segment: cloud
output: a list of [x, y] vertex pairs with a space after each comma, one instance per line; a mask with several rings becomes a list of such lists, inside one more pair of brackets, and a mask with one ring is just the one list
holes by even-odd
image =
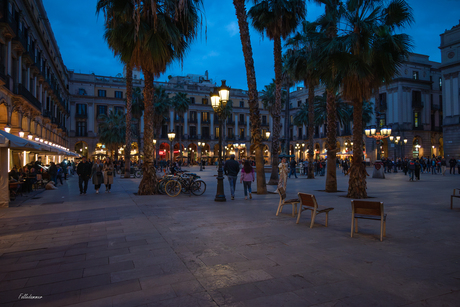
[[236, 21], [234, 21], [230, 23], [225, 27], [227, 31], [230, 35], [230, 37], [232, 37], [238, 34], [239, 34], [239, 29], [238, 25]]

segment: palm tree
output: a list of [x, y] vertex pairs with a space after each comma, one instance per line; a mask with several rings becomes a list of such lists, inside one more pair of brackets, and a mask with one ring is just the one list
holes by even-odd
[[124, 144], [126, 135], [126, 120], [125, 115], [121, 112], [115, 112], [111, 110], [108, 115], [103, 114], [99, 115], [99, 119], [103, 121], [99, 123], [98, 128], [99, 142], [106, 145], [110, 152], [115, 152], [115, 158], [118, 159], [118, 148]]
[[[155, 87], [154, 98], [155, 96], [154, 102], [154, 106], [155, 112], [153, 116], [154, 128], [156, 132], [156, 138], [160, 138], [161, 132], [161, 128], [166, 122], [166, 118], [168, 117], [169, 109], [171, 105], [171, 100], [163, 87], [159, 86], [160, 87]], [[156, 156], [159, 157], [159, 153], [160, 143], [156, 147]]]
[[[314, 179], [314, 170], [313, 166], [314, 154], [314, 121], [315, 117], [314, 106], [315, 88], [319, 83], [319, 65], [317, 59], [319, 58], [318, 37], [316, 31], [317, 25], [304, 20], [302, 23], [302, 31], [298, 33], [288, 41], [287, 45], [293, 48], [287, 51], [287, 56], [286, 65], [291, 74], [296, 81], [303, 81], [305, 86], [308, 87], [308, 103], [301, 108], [298, 120], [298, 123], [303, 123], [308, 125], [308, 155], [309, 163], [308, 174], [307, 178]], [[305, 118], [300, 118], [303, 116], [308, 116]]]
[[[329, 97], [327, 96], [327, 92], [324, 92], [322, 96], [315, 96], [315, 125], [320, 126], [324, 124], [329, 124], [328, 119], [329, 119], [328, 108], [328, 101]], [[335, 106], [334, 108], [336, 112], [335, 117], [338, 123], [343, 126], [347, 124], [351, 119], [352, 109], [347, 103], [343, 102], [340, 95], [335, 95]]]
[[[178, 92], [172, 99], [172, 105], [175, 110], [179, 116], [180, 124], [181, 128], [183, 125], [183, 120], [184, 114], [188, 111], [190, 104], [190, 99], [188, 98], [186, 93]], [[180, 155], [179, 155], [183, 160], [182, 151], [182, 147], [181, 143], [182, 139], [182, 132], [183, 130], [176, 132], [178, 133], [179, 141], [179, 147]]]
[[143, 195], [155, 194], [157, 182], [156, 171], [153, 165], [153, 145], [152, 140], [154, 136], [153, 130], [154, 100], [154, 79], [164, 72], [170, 63], [176, 60], [182, 60], [191, 42], [196, 36], [197, 28], [200, 23], [200, 11], [202, 4], [202, 0], [177, 1], [173, 0], [158, 1], [154, 0], [98, 0], [97, 11], [103, 11], [106, 19], [105, 28], [105, 36], [115, 54], [120, 57], [123, 62], [142, 69], [145, 81], [144, 94], [144, 152], [143, 177], [140, 183], [138, 194]]
[[248, 88], [248, 102], [250, 111], [251, 133], [251, 141], [254, 146], [255, 152], [256, 171], [257, 181], [257, 194], [266, 194], [267, 192], [264, 165], [261, 122], [261, 118], [259, 108], [258, 94], [256, 81], [252, 47], [250, 39], [249, 24], [248, 26], [245, 4], [245, 0], [233, 0], [233, 2], [236, 12], [237, 17], [245, 64]]
[[348, 0], [345, 7], [346, 9], [342, 23], [343, 27], [343, 35], [336, 40], [336, 44], [340, 47], [335, 56], [338, 72], [344, 98], [352, 102], [354, 108], [353, 117], [353, 160], [350, 173], [348, 192], [347, 196], [353, 198], [367, 198], [366, 183], [366, 172], [363, 163], [362, 147], [363, 143], [363, 102], [371, 97], [373, 90], [385, 83], [391, 81], [403, 62], [407, 58], [411, 45], [411, 38], [405, 34], [396, 34], [395, 30], [400, 29], [409, 24], [413, 21], [411, 9], [406, 0], [393, 0], [388, 3], [382, 0], [369, 1], [355, 0]]
[[124, 150], [124, 161], [125, 159], [124, 168], [124, 178], [130, 178], [130, 165], [131, 159], [130, 155], [131, 151], [132, 133], [131, 125], [132, 123], [132, 114], [131, 110], [132, 102], [132, 69], [130, 65], [126, 64], [125, 66], [126, 72], [126, 106], [127, 110], [126, 117], [126, 137], [125, 142], [126, 146]]
[[[268, 85], [265, 85], [264, 90], [263, 89], [260, 97], [262, 101], [264, 109], [268, 110], [270, 115], [273, 117], [276, 112], [276, 96], [275, 98], [276, 86], [274, 81]], [[272, 158], [272, 170], [268, 185], [276, 185], [278, 182], [278, 159]], [[287, 91], [283, 90], [282, 93], [281, 110], [286, 102]], [[272, 137], [272, 157], [273, 157], [274, 150], [273, 148], [276, 147], [274, 143], [274, 139]], [[279, 139], [277, 142], [279, 143]]]
[[142, 95], [142, 90], [138, 87], [137, 87], [133, 89], [132, 94], [132, 106], [131, 110], [132, 116], [136, 121], [137, 125], [136, 126], [137, 132], [136, 130], [137, 141], [139, 152], [140, 154], [141, 150], [141, 119], [143, 115], [144, 107], [144, 103]]
[[248, 14], [252, 20], [252, 24], [257, 31], [268, 36], [268, 38], [274, 41], [274, 59], [275, 81], [276, 88], [275, 91], [275, 106], [273, 114], [272, 149], [272, 172], [278, 172], [278, 163], [279, 142], [281, 127], [280, 121], [281, 105], [282, 69], [282, 45], [281, 40], [287, 38], [297, 27], [306, 14], [306, 5], [305, 0], [253, 0], [254, 6], [249, 10]]

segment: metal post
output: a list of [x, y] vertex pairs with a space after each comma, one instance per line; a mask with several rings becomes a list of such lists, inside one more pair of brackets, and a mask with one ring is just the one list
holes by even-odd
[[222, 159], [222, 152], [223, 150], [222, 145], [223, 131], [222, 123], [224, 119], [219, 116], [220, 117], [219, 124], [219, 161], [218, 166], [217, 187], [217, 191], [215, 199], [215, 201], [223, 202], [227, 200], [226, 199], [224, 192], [223, 180], [224, 180], [223, 172]]
[[200, 156], [199, 160], [200, 166], [200, 171], [203, 171], [202, 164], [202, 146], [200, 146]]
[[171, 166], [173, 162], [173, 145], [172, 147], [173, 141], [171, 140], [170, 152], [171, 154], [170, 153], [171, 157]]

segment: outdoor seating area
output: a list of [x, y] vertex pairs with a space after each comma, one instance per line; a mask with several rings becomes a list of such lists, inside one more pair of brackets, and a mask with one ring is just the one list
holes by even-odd
[[314, 195], [305, 193], [298, 193], [298, 194], [301, 204], [298, 214], [297, 220], [296, 222], [298, 225], [301, 215], [302, 211], [310, 210], [311, 212], [311, 221], [310, 228], [312, 228], [317, 214], [324, 213], [326, 214], [325, 226], [327, 227], [328, 225], [328, 216], [329, 212], [333, 210], [335, 208], [323, 207], [319, 207], [315, 197]]

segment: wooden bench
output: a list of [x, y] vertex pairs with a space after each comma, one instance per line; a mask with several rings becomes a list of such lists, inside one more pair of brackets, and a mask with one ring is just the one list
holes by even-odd
[[286, 193], [284, 188], [280, 187], [279, 189], [278, 187], [278, 193], [280, 197], [279, 205], [276, 214], [277, 217], [280, 212], [281, 212], [284, 205], [292, 205], [292, 216], [294, 217], [297, 212], [297, 204], [301, 201], [298, 199], [286, 199]]
[[298, 194], [300, 201], [300, 206], [296, 224], [297, 223], [298, 224], [300, 219], [301, 213], [306, 210], [311, 210], [311, 221], [310, 228], [312, 228], [313, 227], [316, 215], [322, 213], [326, 213], [326, 220], [325, 225], [327, 228], [328, 224], [328, 213], [334, 209], [335, 208], [331, 208], [323, 207], [318, 206], [315, 196], [311, 194], [302, 193], [298, 193]]
[[[451, 195], [451, 204], [450, 208], [452, 211], [453, 207], [453, 199], [456, 198], [460, 198], [460, 189], [458, 188], [453, 190], [453, 195]], [[458, 194], [456, 194], [456, 191], [458, 191]]]
[[383, 202], [374, 201], [356, 200], [351, 200], [352, 210], [351, 235], [353, 238], [353, 232], [358, 232], [358, 226], [357, 219], [361, 219], [380, 220], [381, 225], [380, 230], [380, 241], [383, 241], [383, 238], [386, 234], [386, 214], [384, 214], [384, 206]]

